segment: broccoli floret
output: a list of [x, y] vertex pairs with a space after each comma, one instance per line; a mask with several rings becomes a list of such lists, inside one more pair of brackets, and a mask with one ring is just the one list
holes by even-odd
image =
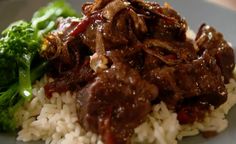
[[[24, 97], [30, 99], [31, 97], [31, 92], [32, 90], [30, 76], [30, 69], [31, 63], [34, 57], [37, 53], [40, 46], [40, 44], [36, 34], [36, 32], [31, 26], [31, 24], [24, 21], [19, 21], [15, 23], [14, 23], [7, 28], [2, 34], [3, 36], [0, 40], [0, 58], [2, 62], [0, 67], [2, 72], [0, 73], [4, 73], [4, 68], [11, 66], [5, 73], [10, 72], [6, 75], [5, 79], [10, 77], [11, 76], [15, 76], [16, 78], [16, 70], [18, 74], [19, 86], [19, 94]], [[10, 64], [13, 63], [13, 65]], [[10, 61], [11, 63], [8, 62]]]
[[1, 125], [0, 130], [14, 130], [16, 127], [16, 123], [13, 118], [15, 112], [21, 103], [25, 100], [30, 100], [32, 95], [31, 76], [30, 72], [31, 66], [32, 61], [38, 52], [40, 46], [40, 42], [37, 37], [36, 32], [31, 26], [31, 24], [24, 21], [18, 21], [9, 26], [7, 29], [2, 32], [2, 37], [0, 40], [0, 75], [1, 73], [0, 82], [0, 110], [1, 108], [0, 115], [0, 123]]

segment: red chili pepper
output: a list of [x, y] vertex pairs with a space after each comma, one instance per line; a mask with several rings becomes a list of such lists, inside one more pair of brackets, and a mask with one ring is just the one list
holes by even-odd
[[163, 57], [166, 59], [169, 60], [176, 60], [177, 58], [177, 56], [173, 54], [170, 54]]
[[63, 92], [67, 92], [65, 91], [69, 90], [68, 85], [67, 87], [64, 83], [63, 85], [63, 82], [59, 83], [59, 84], [54, 82], [50, 82], [52, 83], [49, 83], [44, 86], [45, 94], [47, 97], [48, 98], [50, 99], [51, 98], [53, 93], [56, 92], [60, 93]]
[[184, 108], [180, 111], [178, 113], [177, 118], [181, 125], [182, 124], [190, 124], [195, 122], [197, 118], [196, 115], [196, 114], [193, 108], [189, 107], [186, 107]]
[[101, 120], [99, 124], [99, 129], [100, 133], [102, 136], [102, 138], [105, 144], [115, 144], [115, 138], [113, 133], [111, 129], [111, 125], [112, 113], [112, 108], [110, 105], [107, 109], [107, 111], [105, 113], [105, 117], [101, 118]]
[[74, 30], [68, 35], [73, 36], [74, 36], [74, 37], [80, 34], [81, 33], [85, 32], [88, 27], [89, 26], [97, 20], [103, 20], [103, 18], [101, 14], [102, 13], [94, 13], [94, 14], [88, 17], [87, 16], [82, 20], [78, 23]]

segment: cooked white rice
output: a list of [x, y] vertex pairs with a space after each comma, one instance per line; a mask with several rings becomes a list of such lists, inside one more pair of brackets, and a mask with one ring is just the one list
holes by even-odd
[[[43, 85], [50, 80], [46, 76], [34, 84], [33, 93], [34, 97], [31, 102], [26, 103], [24, 107], [17, 113], [19, 120], [19, 124], [22, 128], [18, 134], [17, 140], [26, 142], [28, 141], [43, 140], [47, 144], [102, 144], [100, 137], [90, 132], [87, 132], [79, 125], [77, 117], [76, 109], [79, 108], [76, 102], [75, 94], [68, 92], [60, 94], [54, 93], [52, 98], [48, 99], [45, 95]], [[192, 125], [179, 125], [177, 118], [177, 114], [167, 109], [166, 105], [162, 102], [153, 107], [153, 112], [150, 114], [145, 122], [135, 129], [135, 133], [132, 139], [132, 143], [143, 143], [166, 144], [177, 144], [179, 140], [186, 136], [191, 136], [199, 134], [200, 131], [214, 131], [221, 132], [228, 126], [228, 122], [225, 116], [236, 102], [236, 80], [231, 79], [229, 84], [226, 86], [229, 94], [227, 102], [207, 115], [204, 121], [200, 123], [198, 121]]]

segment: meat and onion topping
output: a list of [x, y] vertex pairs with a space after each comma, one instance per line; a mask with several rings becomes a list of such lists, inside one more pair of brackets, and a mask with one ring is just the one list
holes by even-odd
[[154, 2], [148, 2], [141, 0], [95, 0], [95, 2], [84, 4], [83, 9], [84, 16], [79, 19], [74, 18], [58, 19], [58, 29], [45, 36], [43, 49], [43, 56], [49, 60], [53, 68], [57, 70], [49, 73], [55, 80], [45, 86], [45, 90], [48, 97], [51, 97], [53, 92], [61, 92], [69, 90], [73, 91], [77, 93], [77, 100], [80, 107], [78, 111], [78, 116], [80, 124], [86, 129], [101, 135], [105, 144], [123, 144], [130, 143], [130, 138], [134, 132], [134, 129], [145, 120], [147, 116], [152, 110], [152, 105], [164, 101], [170, 109], [177, 113], [180, 124], [186, 124], [201, 121], [212, 106], [217, 108], [227, 100], [227, 92], [224, 83], [228, 83], [235, 65], [233, 50], [220, 33], [212, 27], [205, 24], [201, 26], [195, 39], [191, 39], [186, 37], [187, 30], [188, 26], [186, 21], [172, 8], [168, 5], [161, 6]]

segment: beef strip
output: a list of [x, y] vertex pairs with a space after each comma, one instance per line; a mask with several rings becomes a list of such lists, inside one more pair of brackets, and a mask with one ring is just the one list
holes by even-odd
[[235, 66], [235, 61], [234, 52], [232, 48], [230, 46], [228, 42], [224, 40], [223, 35], [215, 30], [214, 28], [209, 26], [205, 24], [203, 24], [200, 28], [196, 38], [196, 42], [199, 48], [199, 52], [201, 53], [206, 50], [208, 50], [209, 54], [217, 59], [217, 63], [221, 69], [223, 75], [226, 83], [228, 83], [230, 78], [232, 77], [232, 72]]
[[195, 121], [199, 121], [203, 120], [206, 112], [209, 111], [210, 106], [218, 107], [227, 100], [227, 91], [225, 87], [224, 82], [221, 77], [221, 71], [219, 67], [216, 63], [216, 60], [205, 52], [203, 55], [189, 64], [181, 64], [176, 66], [175, 75], [176, 84], [181, 92], [182, 99], [179, 100], [175, 108], [178, 114], [178, 119], [181, 124], [194, 123]]
[[175, 77], [178, 86], [181, 88], [183, 97], [185, 98], [189, 98], [197, 96], [200, 97], [200, 101], [206, 103], [208, 103], [216, 107], [225, 102], [227, 98], [227, 92], [221, 77], [221, 72], [219, 67], [216, 63], [216, 60], [212, 57], [206, 53], [203, 54], [203, 55], [189, 64], [181, 64], [176, 66]]
[[106, 144], [110, 144], [114, 143], [119, 144], [123, 144], [127, 143], [134, 132], [134, 128], [136, 127], [144, 121], [146, 116], [151, 110], [151, 106], [150, 102], [158, 95], [158, 90], [156, 86], [148, 83], [147, 81], [143, 80], [137, 71], [130, 68], [121, 63], [117, 63], [112, 65], [110, 69], [106, 70], [98, 75], [94, 81], [81, 90], [78, 96], [78, 101], [80, 105], [80, 110], [78, 114], [81, 124], [88, 130], [101, 134]]
[[[168, 41], [160, 39], [148, 39], [143, 42], [145, 46], [143, 47], [145, 52], [149, 54], [154, 56], [161, 61], [166, 65], [175, 65], [180, 63], [184, 63], [188, 62], [197, 58], [197, 55], [196, 55], [193, 43], [189, 41], [184, 42], [181, 43], [172, 41]], [[148, 67], [148, 64], [147, 65]]]
[[148, 32], [146, 36], [148, 37], [154, 38], [152, 37], [158, 38], [162, 38], [167, 39], [184, 41], [186, 39], [187, 23], [184, 19], [182, 19], [180, 15], [173, 9], [170, 6], [166, 5], [162, 7], [158, 4], [155, 2], [145, 2], [141, 0], [129, 0], [131, 3], [135, 12], [144, 15], [146, 23], [148, 26]]
[[78, 91], [81, 89], [88, 83], [94, 79], [95, 75], [94, 71], [90, 68], [89, 62], [89, 58], [85, 58], [84, 62], [82, 65], [78, 66], [76, 66], [72, 69], [68, 71], [58, 74], [56, 74], [52, 72], [51, 73], [50, 75], [55, 78], [57, 78], [52, 82], [48, 83], [44, 86], [45, 92], [47, 97], [52, 97], [53, 92], [60, 92], [58, 93], [69, 91], [67, 90], [74, 91]]

